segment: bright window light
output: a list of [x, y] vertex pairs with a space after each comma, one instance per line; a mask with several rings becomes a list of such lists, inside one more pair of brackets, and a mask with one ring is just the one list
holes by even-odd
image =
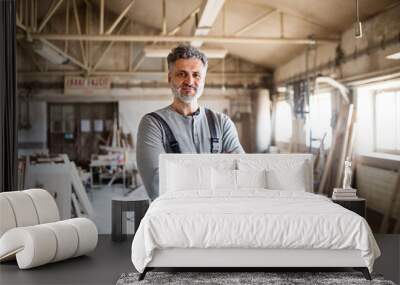
[[326, 134], [326, 137], [324, 143], [325, 148], [329, 148], [331, 144], [332, 135], [331, 120], [332, 111], [331, 102], [331, 93], [319, 93], [310, 97], [310, 110], [309, 119], [307, 125], [308, 129], [307, 136], [307, 146], [310, 146], [310, 135], [312, 139], [312, 147], [316, 148], [320, 148], [320, 143], [324, 135]]
[[400, 52], [397, 52], [386, 56], [387, 59], [400, 60]]
[[387, 153], [400, 155], [400, 80], [392, 80], [390, 81], [384, 81], [377, 83], [361, 86], [357, 88], [357, 125], [356, 150], [358, 153], [367, 154], [373, 152]]
[[292, 112], [291, 107], [288, 102], [284, 101], [279, 101], [276, 105], [275, 128], [275, 140], [278, 142], [290, 142], [290, 141], [292, 134]]
[[381, 152], [398, 153], [400, 154], [400, 89], [398, 90], [380, 91], [376, 91], [375, 96], [375, 151]]

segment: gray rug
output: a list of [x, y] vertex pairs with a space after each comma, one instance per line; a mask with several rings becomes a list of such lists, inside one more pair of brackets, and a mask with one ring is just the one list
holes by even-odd
[[372, 275], [373, 281], [366, 280], [360, 272], [148, 272], [144, 280], [138, 281], [139, 273], [132, 273], [122, 274], [116, 284], [117, 285], [155, 284], [160, 285], [167, 284], [176, 285], [197, 284], [230, 285], [235, 284], [239, 285], [252, 284], [283, 285], [311, 284], [338, 285], [354, 285], [362, 284], [396, 285], [392, 281], [384, 280], [382, 276], [376, 275]]

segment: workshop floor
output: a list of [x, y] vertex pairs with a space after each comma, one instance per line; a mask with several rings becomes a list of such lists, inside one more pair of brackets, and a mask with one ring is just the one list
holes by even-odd
[[41, 266], [36, 268], [25, 270], [19, 270], [15, 261], [8, 262], [0, 264], [0, 285], [45, 284], [115, 284], [122, 273], [135, 271], [130, 258], [130, 248], [132, 240], [131, 236], [128, 240], [121, 242], [111, 242], [111, 235], [100, 235], [98, 244], [95, 250], [87, 255]]
[[[115, 284], [122, 273], [127, 272], [133, 272], [134, 268], [130, 259], [132, 236], [128, 237], [127, 241], [119, 242], [111, 242], [111, 235], [100, 235], [98, 244], [96, 249], [87, 255], [27, 270], [19, 270], [15, 261], [8, 262], [0, 264], [0, 284], [5, 285], [38, 284]], [[400, 262], [400, 235], [376, 235], [376, 239], [382, 252], [382, 256], [376, 260], [374, 268], [375, 273], [383, 274], [385, 279], [391, 280], [398, 284], [400, 278], [399, 274]], [[314, 272], [312, 267], [308, 271]]]

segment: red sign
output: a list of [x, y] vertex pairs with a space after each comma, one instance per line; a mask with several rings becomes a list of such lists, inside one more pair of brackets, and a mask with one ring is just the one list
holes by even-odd
[[64, 93], [67, 95], [93, 94], [95, 95], [100, 94], [109, 94], [110, 90], [111, 83], [111, 79], [107, 77], [72, 77], [66, 76], [65, 78]]

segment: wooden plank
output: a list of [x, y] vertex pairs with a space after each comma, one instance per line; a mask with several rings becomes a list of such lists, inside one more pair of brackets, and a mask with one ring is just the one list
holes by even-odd
[[80, 203], [81, 204], [84, 211], [90, 218], [94, 218], [95, 214], [94, 210], [88, 197], [85, 188], [84, 188], [79, 176], [76, 166], [74, 162], [71, 162], [70, 166], [71, 168], [72, 183], [74, 188], [75, 193], [76, 193]]
[[40, 40], [51, 48], [58, 52], [65, 57], [75, 64], [86, 70], [88, 70], [88, 67], [83, 64], [85, 63], [81, 63], [81, 62], [70, 55], [66, 53], [58, 47], [50, 42], [44, 39]]
[[22, 0], [20, 0], [17, 6], [18, 7], [19, 5], [19, 15], [20, 23], [24, 22], [23, 21], [23, 4]]
[[[72, 34], [67, 35], [56, 33], [44, 33], [38, 34], [37, 33], [29, 35], [33, 39], [44, 39], [58, 41], [62, 41], [66, 40], [73, 41], [80, 41], [82, 40], [107, 42], [111, 41], [126, 42], [170, 42], [174, 43], [185, 42], [199, 42], [233, 44], [255, 44], [259, 45], [274, 44], [308, 45], [315, 45], [329, 43], [331, 44], [340, 42], [336, 39], [324, 38], [316, 38], [312, 39], [308, 38], [291, 38], [269, 37], [248, 37], [226, 36], [180, 36], [158, 35], [116, 35], [106, 34], [102, 35]], [[16, 37], [17, 39], [26, 38], [26, 34], [17, 33]]]
[[27, 27], [24, 26], [21, 22], [17, 16], [16, 22], [16, 26], [20, 28], [25, 31], [27, 31]]
[[[70, 0], [67, 0], [66, 4], [65, 25], [65, 34], [69, 34], [69, 29], [70, 7]], [[64, 52], [67, 53], [68, 53], [68, 41], [65, 41], [64, 46]]]
[[354, 105], [350, 103], [347, 115], [345, 129], [343, 141], [341, 143], [341, 150], [339, 158], [338, 167], [338, 169], [335, 182], [334, 187], [339, 188], [341, 187], [341, 181], [343, 174], [344, 168], [344, 164], [348, 150], [349, 143], [350, 131], [355, 119], [354, 112]]
[[166, 34], [171, 35], [175, 35], [183, 26], [183, 25], [196, 15], [200, 10], [200, 7], [197, 7], [174, 28], [169, 32]]
[[343, 123], [343, 119], [342, 119], [344, 110], [343, 112], [342, 109], [339, 115], [336, 127], [333, 134], [332, 143], [328, 154], [327, 161], [325, 165], [325, 169], [323, 171], [322, 177], [319, 185], [318, 192], [318, 193], [322, 194], [322, 193], [326, 192], [326, 187], [328, 178], [330, 173], [331, 173], [331, 169], [333, 160], [333, 156], [336, 148], [336, 142], [340, 134], [342, 127]]
[[77, 217], [81, 217], [83, 216], [81, 210], [80, 205], [79, 207], [79, 203], [76, 197], [76, 195], [77, 194], [73, 193], [71, 195], [72, 200], [72, 204]]
[[356, 114], [354, 114], [353, 117], [354, 117], [354, 121], [352, 125], [351, 131], [348, 148], [347, 147], [347, 152], [346, 157], [350, 157], [353, 161], [353, 152], [355, 140], [356, 135], [357, 125], [355, 122], [356, 116]]
[[[109, 42], [107, 45], [107, 46], [98, 59], [92, 70], [95, 71], [97, 68], [99, 64], [100, 64], [104, 57], [110, 49], [111, 49], [115, 42]], [[129, 22], [129, 19], [125, 18], [118, 31], [117, 34], [120, 34], [125, 27]]]
[[[73, 11], [75, 19], [76, 27], [78, 35], [82, 35], [81, 28], [78, 11], [77, 7], [76, 0], [72, 0]], [[83, 40], [79, 40], [80, 47], [82, 59], [85, 66], [87, 66], [87, 60], [83, 44]]]
[[135, 1], [136, 0], [132, 0], [123, 11], [114, 22], [106, 32], [105, 34], [107, 35], [111, 35], [111, 34], [115, 28], [118, 24], [124, 17], [133, 5]]
[[70, 162], [68, 157], [67, 155], [63, 155], [66, 164], [69, 165], [72, 184], [73, 187], [78, 199], [79, 199], [79, 202], [82, 206], [82, 210], [92, 219], [94, 218], [95, 214], [94, 210], [89, 199], [85, 189], [82, 183], [78, 172], [76, 166], [74, 162]]
[[320, 141], [320, 145], [317, 153], [315, 156], [314, 161], [314, 165], [313, 169], [315, 173], [318, 169], [319, 164], [322, 163], [322, 169], [323, 167], [324, 157], [325, 149], [324, 151], [324, 146], [325, 140], [327, 136], [327, 133], [325, 132], [321, 140]]
[[254, 21], [248, 24], [235, 32], [233, 35], [238, 36], [251, 29], [258, 25], [264, 21], [268, 18], [275, 12], [278, 10], [274, 9], [268, 9], [263, 15]]
[[54, 197], [62, 220], [71, 218], [71, 177], [68, 173], [69, 169], [68, 165], [64, 163], [37, 163], [33, 164], [27, 164], [28, 170], [26, 173], [25, 189], [30, 188], [41, 188], [45, 189]]
[[42, 21], [39, 27], [38, 32], [39, 33], [41, 32], [47, 23], [52, 17], [56, 11], [60, 6], [62, 4], [63, 0], [59, 0], [55, 5], [53, 4], [48, 11], [46, 16], [45, 17]]

